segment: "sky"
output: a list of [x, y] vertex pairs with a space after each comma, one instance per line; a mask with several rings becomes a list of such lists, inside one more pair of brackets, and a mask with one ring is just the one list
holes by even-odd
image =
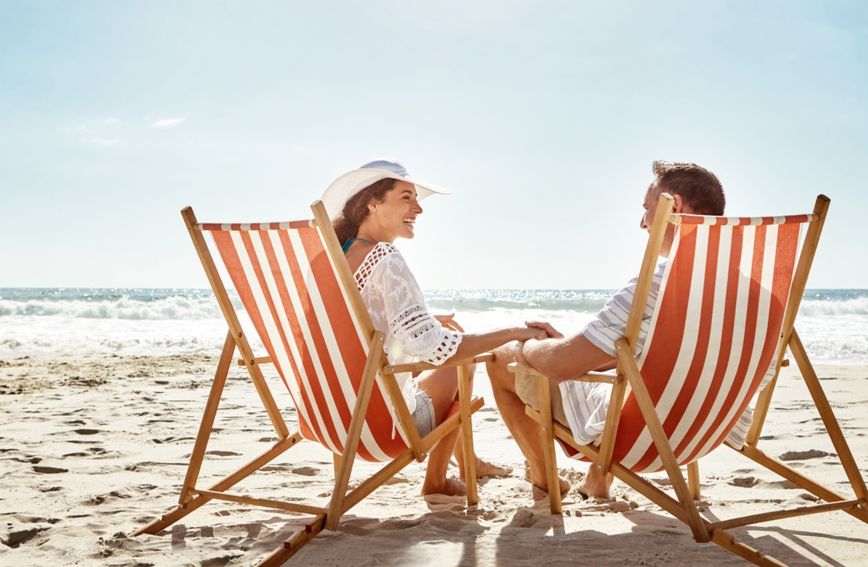
[[696, 162], [716, 172], [725, 187], [730, 215], [780, 214], [811, 211], [817, 193], [826, 193], [833, 201], [808, 287], [868, 288], [868, 62], [868, 4], [861, 2], [768, 1], [650, 2], [529, 1], [415, 2], [373, 0], [340, 2], [0, 1], [0, 287], [208, 287], [178, 211], [190, 204], [202, 222], [258, 222], [309, 218], [311, 205], [333, 178], [370, 160], [386, 157], [401, 161], [413, 176], [453, 191], [424, 200], [414, 240], [397, 242], [423, 288], [617, 288], [638, 271], [647, 236], [638, 226], [653, 159]]

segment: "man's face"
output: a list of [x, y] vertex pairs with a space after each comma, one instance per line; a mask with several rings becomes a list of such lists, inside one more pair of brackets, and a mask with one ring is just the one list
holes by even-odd
[[643, 203], [644, 212], [640, 222], [640, 228], [644, 229], [650, 232], [656, 210], [660, 192], [657, 188], [656, 182], [652, 182], [647, 189]]
[[[643, 203], [644, 213], [640, 222], [640, 227], [651, 233], [658, 203], [659, 196], [664, 191], [655, 180], [647, 189]], [[675, 231], [675, 226], [670, 224], [665, 232], [661, 246], [660, 255], [664, 257], [668, 257], [674, 239]], [[673, 211], [676, 213], [691, 213], [694, 211], [685, 205], [679, 194], [672, 194], [673, 200]]]

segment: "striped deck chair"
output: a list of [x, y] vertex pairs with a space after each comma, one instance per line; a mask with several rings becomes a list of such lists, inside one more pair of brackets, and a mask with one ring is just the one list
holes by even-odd
[[[670, 195], [662, 194], [646, 250], [624, 338], [616, 342], [617, 374], [591, 372], [577, 380], [610, 382], [614, 385], [603, 435], [598, 445], [579, 445], [566, 426], [552, 419], [549, 380], [534, 370], [517, 365], [510, 367], [514, 373], [536, 375], [539, 389], [540, 410], [526, 406], [526, 413], [541, 425], [552, 513], [562, 512], [553, 440], [558, 440], [567, 453], [593, 462], [602, 473], [610, 472], [689, 526], [697, 542], [714, 542], [757, 564], [780, 564], [733, 537], [726, 529], [792, 516], [843, 509], [863, 521], [868, 521], [868, 503], [865, 484], [793, 325], [830, 201], [819, 195], [812, 214], [777, 217], [735, 218], [674, 214]], [[698, 459], [723, 444], [771, 369], [772, 376], [760, 394], [745, 445], [734, 449], [826, 501], [822, 504], [710, 522], [700, 516], [694, 500], [699, 498]], [[820, 485], [762, 452], [757, 445], [780, 368], [789, 364], [784, 357], [787, 347], [796, 360], [856, 496], [851, 499]], [[653, 311], [645, 349], [636, 357], [634, 348], [664, 233], [669, 223], [678, 226]], [[674, 488], [675, 499], [637, 474], [665, 470]], [[807, 225], [807, 232], [800, 246], [801, 228]], [[687, 483], [679, 466], [687, 465]]]
[[[313, 203], [314, 220], [283, 223], [241, 224], [199, 224], [189, 206], [181, 212], [229, 329], [212, 385], [180, 495], [178, 507], [134, 533], [156, 534], [212, 499], [274, 508], [314, 516], [304, 529], [263, 560], [260, 565], [280, 565], [322, 528], [336, 529], [341, 515], [414, 460], [422, 462], [433, 445], [456, 428], [460, 428], [469, 506], [478, 503], [471, 417], [482, 405], [482, 398], [471, 399], [471, 383], [464, 364], [489, 360], [490, 354], [455, 363], [459, 377], [459, 399], [456, 412], [421, 439], [393, 375], [433, 368], [426, 364], [388, 365], [383, 349], [384, 334], [374, 329], [322, 202]], [[245, 365], [279, 439], [268, 451], [207, 489], [196, 486], [228, 372], [236, 349], [240, 354], [239, 365]], [[334, 454], [335, 485], [328, 505], [320, 506], [262, 499], [226, 491], [233, 486], [303, 439], [317, 441]], [[268, 357], [255, 357], [211, 254], [205, 235], [209, 234]], [[290, 433], [259, 366], [272, 362], [294, 401], [299, 431]], [[388, 463], [350, 492], [346, 492], [355, 458]]]

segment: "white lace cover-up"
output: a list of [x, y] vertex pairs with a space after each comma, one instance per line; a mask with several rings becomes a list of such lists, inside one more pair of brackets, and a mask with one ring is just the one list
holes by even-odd
[[[462, 334], [446, 328], [432, 315], [425, 302], [423, 293], [398, 249], [389, 243], [379, 242], [367, 255], [354, 274], [355, 279], [375, 329], [385, 333], [384, 349], [391, 365], [419, 362], [441, 365], [455, 353], [462, 339]], [[417, 386], [410, 373], [398, 373], [396, 378], [410, 413], [415, 411]]]

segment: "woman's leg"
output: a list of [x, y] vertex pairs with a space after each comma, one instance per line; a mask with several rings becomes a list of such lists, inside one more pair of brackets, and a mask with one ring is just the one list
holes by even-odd
[[[438, 493], [463, 495], [465, 491], [463, 484], [446, 478], [450, 458], [454, 454], [458, 463], [462, 480], [465, 479], [462, 447], [457, 441], [460, 430], [456, 429], [441, 440], [429, 454], [425, 480], [422, 492], [424, 494]], [[438, 426], [446, 419], [457, 397], [458, 388], [457, 369], [453, 367], [436, 369], [422, 376], [419, 380], [419, 387], [428, 394], [432, 401]], [[498, 466], [476, 458], [477, 477], [494, 476], [508, 476], [511, 472], [511, 468]], [[475, 364], [465, 365], [468, 375], [472, 377], [475, 371]]]
[[[464, 495], [465, 491], [464, 485], [459, 481], [446, 478], [449, 461], [460, 430], [456, 429], [441, 440], [429, 453], [425, 479], [422, 490], [423, 495], [431, 494]], [[457, 372], [454, 368], [440, 368], [426, 373], [419, 379], [419, 386], [430, 398], [434, 407], [437, 424], [442, 423], [446, 417], [454, 402], [457, 391]]]

